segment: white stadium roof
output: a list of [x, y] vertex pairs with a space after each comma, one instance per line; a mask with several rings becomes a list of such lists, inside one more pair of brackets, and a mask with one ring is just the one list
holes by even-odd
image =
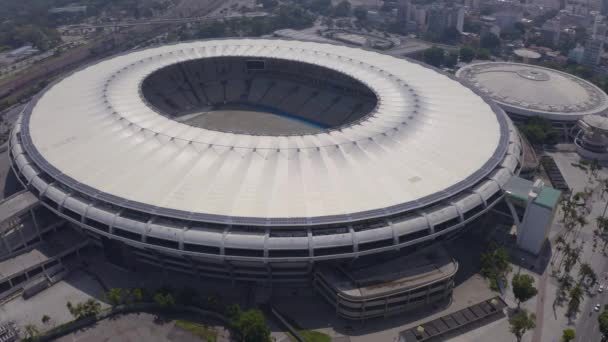
[[[73, 73], [48, 88], [26, 113], [21, 126], [23, 143], [31, 158], [52, 177], [85, 194], [127, 207], [174, 216], [193, 217], [200, 215], [236, 217], [263, 220], [271, 218], [303, 218], [351, 215], [362, 218], [420, 207], [444, 199], [468, 188], [489, 174], [503, 160], [508, 144], [508, 124], [502, 112], [456, 80], [419, 64], [370, 51], [320, 43], [278, 40], [234, 39], [183, 43], [131, 52], [104, 60]], [[140, 91], [141, 82], [153, 72], [168, 65], [189, 60], [220, 56], [243, 56], [284, 59], [319, 65], [342, 72], [366, 84], [378, 97], [378, 105], [368, 116], [352, 125], [305, 136], [257, 136], [213, 131], [182, 124], [158, 113], [145, 102]]]
[[499, 103], [506, 112], [527, 116], [537, 116], [553, 120], [575, 121], [585, 115], [605, 112], [608, 107], [608, 96], [600, 89], [591, 83], [570, 74], [547, 68], [527, 64], [500, 62], [486, 62], [471, 64], [460, 69], [457, 73], [457, 77]]

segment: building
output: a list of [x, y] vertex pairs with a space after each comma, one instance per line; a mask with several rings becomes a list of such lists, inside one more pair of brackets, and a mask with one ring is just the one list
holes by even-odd
[[580, 119], [578, 123], [578, 132], [576, 133], [574, 142], [577, 148], [577, 152], [584, 158], [591, 160], [605, 161], [608, 160], [608, 119], [606, 116], [594, 115], [587, 115]]
[[463, 32], [464, 18], [464, 8], [459, 5], [448, 6], [444, 4], [435, 4], [430, 6], [426, 7], [426, 17], [425, 21], [426, 25], [426, 30], [429, 32], [433, 32], [441, 35], [446, 29], [454, 28], [460, 32]]
[[496, 18], [491, 16], [482, 16], [480, 17], [482, 26], [481, 29], [481, 33], [480, 31], [481, 36], [491, 33], [499, 37], [501, 31], [500, 27], [496, 24]]
[[558, 207], [559, 201], [561, 197], [561, 192], [546, 185], [540, 179], [534, 182], [518, 177], [512, 177], [509, 182], [505, 185], [506, 202], [511, 211], [513, 217], [517, 228], [517, 245], [524, 250], [536, 255], [540, 253], [549, 235]]
[[523, 11], [519, 8], [514, 8], [510, 9], [504, 9], [497, 12], [492, 15], [496, 19], [496, 23], [500, 28], [502, 30], [510, 30], [514, 29], [515, 24], [519, 22], [523, 19]]
[[397, 2], [397, 21], [403, 31], [403, 32], [407, 32], [408, 25], [411, 19], [411, 4], [409, 0], [401, 0]]
[[561, 25], [558, 19], [550, 19], [544, 23], [540, 30], [541, 38], [545, 43], [551, 46], [557, 46], [560, 40], [561, 36]]
[[603, 51], [604, 40], [600, 39], [596, 39], [590, 38], [586, 42], [581, 63], [583, 65], [591, 67], [594, 67], [598, 65]]
[[568, 58], [571, 61], [579, 64], [582, 63], [584, 52], [584, 47], [579, 45], [576, 46], [576, 47], [569, 51]]
[[49, 13], [52, 14], [86, 14], [87, 9], [87, 5], [70, 5], [72, 6], [61, 7], [57, 7], [49, 9]]
[[31, 45], [25, 45], [23, 46], [18, 48], [10, 51], [7, 53], [8, 57], [15, 58], [22, 58], [35, 54], [39, 52], [39, 50]]
[[110, 262], [135, 271], [143, 264], [196, 276], [265, 283], [270, 282], [309, 283], [317, 267], [358, 259], [381, 264], [386, 255], [408, 255], [459, 232], [465, 226], [491, 209], [503, 196], [501, 188], [520, 168], [521, 153], [519, 134], [501, 108], [453, 78], [419, 64], [380, 53], [331, 44], [273, 39], [227, 39], [182, 43], [129, 52], [90, 64], [56, 81], [33, 99], [14, 127], [10, 141], [11, 164], [20, 182], [48, 209], [103, 248]]
[[575, 127], [578, 120], [586, 115], [604, 113], [608, 108], [608, 96], [600, 89], [589, 82], [570, 74], [551, 69], [533, 65], [515, 63], [493, 62], [487, 62], [468, 65], [457, 72], [456, 76], [466, 83], [495, 100], [509, 115], [515, 122], [524, 122], [532, 117], [540, 117], [550, 121], [555, 131], [559, 133], [563, 140], [571, 140], [571, 130]]
[[536, 62], [541, 58], [541, 54], [535, 51], [530, 49], [521, 48], [519, 49], [515, 49], [513, 52], [515, 57], [522, 62], [527, 64]]
[[394, 259], [379, 265], [363, 267], [353, 270], [349, 270], [336, 266], [325, 265], [319, 268], [315, 273], [313, 284], [316, 291], [335, 308], [336, 314], [347, 319], [356, 320], [362, 320], [378, 317], [385, 317], [403, 312], [417, 309], [433, 304], [449, 301], [454, 285], [454, 278], [458, 269], [458, 263], [448, 255], [446, 251], [441, 248], [430, 248], [410, 256]]

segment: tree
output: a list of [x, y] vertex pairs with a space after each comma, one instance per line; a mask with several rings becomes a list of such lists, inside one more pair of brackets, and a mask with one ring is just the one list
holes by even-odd
[[552, 132], [552, 128], [551, 124], [548, 120], [543, 118], [536, 117], [530, 119], [523, 125], [519, 126], [521, 131], [531, 143], [536, 145], [540, 145], [553, 142], [555, 138], [554, 134]]
[[39, 331], [37, 327], [35, 325], [31, 324], [27, 324], [24, 328], [24, 332], [25, 334], [26, 340], [32, 340], [39, 336]]
[[66, 305], [69, 311], [77, 320], [83, 318], [96, 316], [100, 313], [101, 309], [101, 304], [90, 297], [87, 301], [79, 303], [74, 306], [69, 300]]
[[143, 301], [143, 296], [144, 298], [143, 292], [141, 288], [133, 288], [131, 292], [131, 297], [133, 302], [138, 303]]
[[459, 54], [460, 56], [460, 60], [467, 63], [472, 61], [475, 57], [475, 50], [469, 46], [462, 46], [464, 47], [460, 48]]
[[569, 342], [573, 340], [576, 336], [575, 331], [572, 329], [568, 328], [563, 331], [562, 340], [565, 342]]
[[509, 258], [507, 251], [504, 247], [498, 247], [494, 241], [488, 247], [487, 251], [481, 254], [480, 258], [481, 260], [481, 275], [490, 280], [490, 287], [494, 290], [498, 290], [498, 282], [506, 283], [506, 276], [511, 269]]
[[167, 308], [175, 306], [175, 300], [173, 296], [169, 293], [157, 292], [154, 296], [153, 298], [156, 303], [162, 308]]
[[367, 15], [368, 13], [367, 9], [361, 6], [357, 6], [354, 10], [354, 16], [360, 21], [364, 21], [367, 19]]
[[533, 297], [537, 294], [537, 290], [534, 286], [534, 278], [529, 275], [525, 274], [515, 274], [512, 279], [512, 287], [514, 295], [518, 302], [518, 308], [520, 307], [521, 303], [526, 301]]
[[579, 311], [580, 304], [582, 300], [584, 294], [580, 285], [576, 285], [570, 292], [570, 301], [568, 302], [567, 315], [567, 316], [572, 317]]
[[454, 52], [450, 52], [445, 58], [444, 65], [448, 68], [453, 68], [458, 62], [458, 53]]
[[509, 320], [510, 326], [510, 330], [515, 336], [518, 342], [520, 342], [524, 334], [529, 330], [535, 328], [535, 320], [536, 318], [534, 314], [529, 314], [524, 310], [523, 310], [512, 316]]
[[579, 271], [579, 275], [580, 279], [579, 282], [583, 282], [585, 278], [591, 279], [591, 284], [589, 285], [593, 286], [597, 280], [597, 276], [596, 274], [590, 265], [590, 264], [586, 263], [582, 263], [580, 266]]
[[460, 41], [461, 35], [460, 31], [454, 27], [448, 27], [442, 32], [441, 37], [441, 41], [451, 43], [456, 43]]
[[111, 288], [106, 294], [106, 298], [110, 303], [112, 306], [116, 306], [121, 304], [123, 301], [122, 289], [118, 288]]
[[494, 34], [489, 32], [481, 36], [480, 42], [480, 46], [481, 48], [490, 49], [494, 49], [500, 47], [500, 41], [499, 37]]
[[263, 313], [260, 311], [255, 309], [249, 310], [243, 312], [238, 305], [232, 305], [227, 308], [227, 314], [231, 321], [232, 326], [239, 336], [241, 341], [252, 342], [271, 342], [270, 331], [266, 323]]
[[480, 60], [489, 60], [490, 58], [490, 52], [486, 49], [477, 49], [476, 54], [476, 58]]
[[443, 64], [445, 56], [445, 51], [442, 49], [438, 47], [432, 47], [424, 51], [424, 56], [423, 54], [424, 62], [431, 65], [435, 67], [439, 67]]
[[41, 321], [42, 323], [46, 325], [47, 324], [50, 322], [50, 317], [46, 314], [42, 316]]
[[331, 6], [331, 0], [313, 0], [310, 5], [309, 9], [314, 12], [326, 15], [330, 12]]
[[608, 336], [608, 311], [604, 310], [598, 317], [599, 328], [601, 333], [604, 335], [602, 336]]
[[344, 0], [339, 3], [335, 7], [333, 11], [333, 15], [336, 17], [347, 17], [350, 13], [351, 7], [351, 3], [346, 0]]

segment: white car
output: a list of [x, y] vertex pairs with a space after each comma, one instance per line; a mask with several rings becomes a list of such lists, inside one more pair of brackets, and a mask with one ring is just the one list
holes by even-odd
[[601, 304], [597, 303], [594, 308], [594, 311], [599, 312], [600, 310], [600, 305]]
[[602, 293], [604, 289], [604, 285], [603, 284], [599, 286], [598, 291], [600, 293]]

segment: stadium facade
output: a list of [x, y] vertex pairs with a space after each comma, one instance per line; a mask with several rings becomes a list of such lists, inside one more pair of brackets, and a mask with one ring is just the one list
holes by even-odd
[[[417, 63], [369, 51], [328, 44], [284, 40], [232, 39], [183, 43], [130, 52], [91, 64], [53, 83], [33, 100], [16, 123], [9, 143], [12, 166], [21, 183], [39, 198], [42, 204], [99, 243], [112, 261], [128, 268], [142, 262], [173, 271], [233, 280], [287, 282], [309, 281], [317, 263], [414, 251], [451, 235], [486, 212], [502, 198], [502, 186], [519, 170], [522, 151], [516, 129], [500, 107], [455, 79]], [[291, 120], [265, 125], [255, 115], [264, 112]], [[219, 110], [228, 115], [212, 115]]]

